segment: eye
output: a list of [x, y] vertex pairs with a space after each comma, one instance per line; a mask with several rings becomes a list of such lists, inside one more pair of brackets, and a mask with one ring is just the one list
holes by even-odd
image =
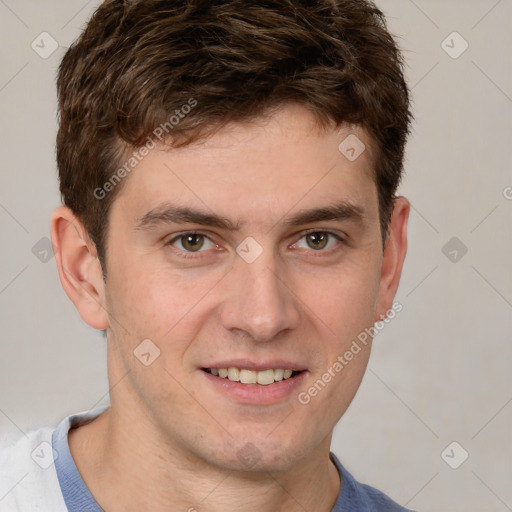
[[[295, 247], [303, 249], [311, 249], [315, 251], [323, 251], [330, 249], [334, 247], [340, 242], [342, 242], [342, 238], [336, 234], [331, 232], [325, 231], [310, 231], [303, 236], [299, 241], [294, 244]], [[304, 240], [305, 244], [301, 242]]]
[[[183, 250], [187, 252], [202, 252], [201, 249], [210, 249], [215, 247], [216, 245], [204, 234], [196, 232], [186, 232], [188, 233], [183, 233], [175, 237], [169, 241], [169, 245], [176, 247], [178, 249]], [[210, 243], [210, 246], [206, 245]]]

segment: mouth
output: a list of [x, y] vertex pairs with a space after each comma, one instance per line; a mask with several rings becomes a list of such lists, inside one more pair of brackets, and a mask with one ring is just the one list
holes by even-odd
[[257, 371], [253, 370], [235, 367], [231, 367], [227, 368], [201, 368], [201, 370], [220, 379], [225, 379], [234, 382], [242, 383], [240, 384], [267, 386], [284, 380], [292, 379], [301, 374], [303, 370], [282, 369], [282, 368], [273, 369], [271, 368]]

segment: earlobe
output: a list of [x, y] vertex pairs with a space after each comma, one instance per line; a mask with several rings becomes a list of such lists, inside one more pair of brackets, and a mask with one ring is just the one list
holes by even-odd
[[405, 197], [399, 196], [394, 201], [394, 206], [384, 249], [383, 256], [380, 282], [379, 297], [376, 321], [381, 320], [391, 308], [399, 283], [407, 250], [407, 226], [410, 209], [410, 203]]
[[51, 234], [60, 281], [66, 293], [73, 303], [84, 321], [93, 328], [100, 329], [107, 329], [109, 325], [108, 316], [105, 306], [105, 292], [102, 271], [95, 247], [82, 223], [68, 207], [61, 206], [54, 211], [51, 220]]

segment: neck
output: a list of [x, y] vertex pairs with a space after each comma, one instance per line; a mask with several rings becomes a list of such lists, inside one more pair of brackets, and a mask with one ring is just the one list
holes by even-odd
[[330, 436], [311, 453], [307, 454], [298, 465], [286, 471], [274, 472], [236, 472], [213, 465], [208, 461], [184, 452], [179, 445], [163, 441], [156, 431], [144, 424], [138, 419], [119, 415], [112, 406], [91, 423], [71, 431], [68, 438], [71, 452], [82, 478], [100, 506], [107, 512], [120, 512], [150, 510], [154, 512], [162, 512], [170, 510], [198, 511], [206, 505], [211, 512], [226, 512], [243, 510], [249, 512], [267, 510], [278, 512], [291, 512], [307, 510], [331, 512], [340, 490], [340, 477], [329, 456]]

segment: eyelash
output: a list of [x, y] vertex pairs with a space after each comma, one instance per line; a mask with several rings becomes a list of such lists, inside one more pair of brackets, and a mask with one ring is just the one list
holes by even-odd
[[[173, 247], [173, 244], [177, 241], [184, 238], [189, 235], [202, 235], [215, 245], [217, 245], [208, 234], [200, 231], [187, 231], [175, 236], [165, 244], [172, 247], [178, 252], [180, 257], [187, 259], [193, 259], [201, 257], [200, 253], [207, 252], [201, 250], [196, 252], [184, 250]], [[342, 244], [346, 241], [336, 233], [326, 230], [312, 229], [305, 232], [303, 232], [299, 239], [291, 245], [296, 244], [305, 237], [314, 233], [321, 233], [332, 237]], [[334, 250], [339, 250], [339, 244], [335, 247], [333, 247], [326, 250], [322, 250], [314, 251], [312, 248], [308, 251], [320, 253], [314, 257], [329, 254]]]

